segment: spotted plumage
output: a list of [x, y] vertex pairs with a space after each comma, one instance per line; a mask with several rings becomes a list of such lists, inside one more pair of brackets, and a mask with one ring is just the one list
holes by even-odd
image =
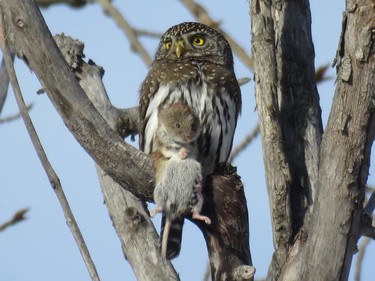
[[[158, 110], [169, 104], [178, 103], [187, 103], [193, 110], [195, 115], [199, 118], [201, 129], [200, 133], [194, 144], [197, 152], [194, 158], [201, 163], [204, 176], [212, 173], [219, 162], [226, 162], [231, 150], [234, 132], [236, 127], [238, 116], [241, 110], [241, 98], [240, 89], [233, 68], [233, 56], [228, 42], [220, 33], [209, 27], [200, 23], [186, 22], [172, 27], [165, 32], [161, 39], [151, 68], [141, 87], [140, 94], [140, 116], [141, 120], [140, 137], [140, 149], [147, 153], [152, 153], [155, 149], [155, 133], [158, 123]], [[178, 254], [180, 248], [169, 252], [169, 257]]]

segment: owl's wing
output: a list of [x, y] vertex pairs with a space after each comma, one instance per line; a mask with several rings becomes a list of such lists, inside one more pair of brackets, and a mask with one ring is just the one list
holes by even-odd
[[[139, 101], [140, 107], [139, 109], [140, 117], [139, 145], [139, 149], [147, 153], [151, 153], [150, 147], [146, 147], [146, 142], [147, 138], [146, 133], [147, 127], [150, 119], [153, 115], [148, 114], [150, 111], [149, 107], [152, 102], [155, 95], [158, 90], [159, 86], [159, 82], [156, 75], [155, 66], [153, 66], [150, 70], [147, 76], [141, 86], [140, 91], [140, 103]], [[158, 119], [155, 113], [153, 119], [151, 119], [151, 123]], [[156, 123], [155, 126], [152, 126], [153, 129], [156, 130]]]

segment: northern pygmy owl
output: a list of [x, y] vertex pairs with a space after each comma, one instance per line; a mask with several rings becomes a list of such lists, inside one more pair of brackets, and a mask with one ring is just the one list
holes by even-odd
[[[166, 105], [174, 103], [187, 103], [194, 111], [195, 115], [199, 117], [201, 129], [199, 136], [195, 142], [196, 152], [195, 158], [202, 164], [203, 176], [212, 173], [219, 162], [226, 162], [231, 151], [233, 137], [241, 107], [241, 92], [233, 69], [233, 55], [229, 44], [222, 34], [203, 24], [192, 22], [187, 22], [173, 26], [163, 34], [150, 70], [141, 87], [140, 94], [140, 116], [141, 120], [140, 137], [140, 149], [147, 153], [152, 153], [155, 149], [154, 141], [155, 133], [158, 123], [158, 110]], [[174, 237], [176, 243], [172, 246], [172, 241], [168, 245], [168, 257], [171, 258], [179, 254], [182, 228], [172, 227], [170, 238]]]

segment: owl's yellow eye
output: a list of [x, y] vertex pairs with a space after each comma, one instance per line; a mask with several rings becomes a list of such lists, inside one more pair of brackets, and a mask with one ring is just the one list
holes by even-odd
[[198, 36], [194, 36], [192, 40], [192, 44], [196, 46], [201, 46], [205, 44], [205, 41], [203, 36], [197, 35]]
[[167, 40], [166, 42], [165, 40], [165, 47], [167, 50], [170, 49], [170, 48], [172, 44], [171, 40]]

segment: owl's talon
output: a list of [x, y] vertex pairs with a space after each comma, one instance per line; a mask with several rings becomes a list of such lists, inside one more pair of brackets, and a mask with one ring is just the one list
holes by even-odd
[[209, 218], [206, 216], [200, 215], [199, 213], [195, 212], [193, 212], [192, 217], [194, 219], [201, 220], [205, 222], [205, 223], [209, 225], [210, 223], [211, 225], [211, 221], [210, 218]]

